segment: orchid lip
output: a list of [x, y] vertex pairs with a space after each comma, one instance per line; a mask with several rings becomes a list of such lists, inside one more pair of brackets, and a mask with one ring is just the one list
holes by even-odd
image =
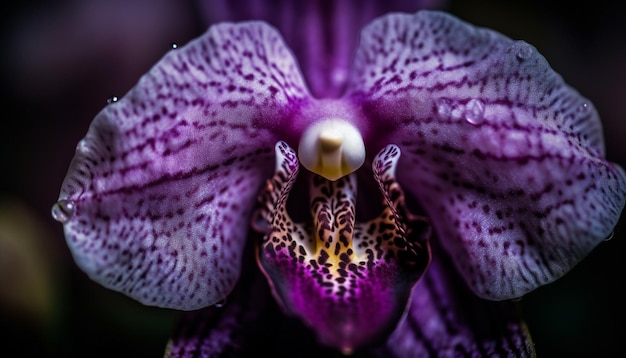
[[425, 271], [430, 261], [429, 238], [430, 227], [426, 218], [412, 215], [405, 206], [403, 193], [395, 179], [395, 168], [401, 152], [395, 144], [385, 147], [374, 159], [372, 166], [373, 178], [382, 193], [382, 208], [379, 216], [364, 222], [357, 220], [357, 173], [345, 175], [334, 181], [313, 173], [309, 175], [310, 203], [310, 218], [305, 222], [294, 222], [287, 210], [286, 204], [298, 174], [298, 158], [284, 141], [276, 144], [276, 173], [267, 183], [258, 200], [259, 209], [253, 216], [251, 226], [264, 236], [257, 249], [257, 261], [270, 284], [275, 297], [287, 313], [298, 317], [315, 331], [321, 343], [339, 349], [346, 354], [370, 344], [394, 328], [404, 312], [413, 287]]

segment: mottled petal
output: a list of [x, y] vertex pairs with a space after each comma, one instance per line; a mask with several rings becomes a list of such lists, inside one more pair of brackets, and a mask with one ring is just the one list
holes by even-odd
[[357, 222], [355, 208], [357, 177], [354, 173], [332, 182], [318, 175], [311, 175], [310, 190], [311, 222], [293, 223], [287, 208], [287, 200], [298, 173], [298, 161], [294, 151], [281, 142], [276, 146], [277, 162], [276, 173], [268, 183], [259, 200], [261, 206], [254, 227], [266, 234], [258, 249], [258, 262], [271, 284], [274, 295], [288, 314], [297, 317], [314, 330], [321, 343], [347, 353], [372, 344], [384, 337], [393, 329], [404, 312], [413, 287], [425, 270], [431, 257], [428, 245], [429, 226], [424, 218], [412, 216], [405, 208], [403, 194], [395, 178], [395, 167], [401, 151], [395, 146], [389, 146], [376, 157], [372, 165], [374, 177], [380, 188], [384, 202], [382, 212], [377, 218], [364, 222]]
[[171, 51], [123, 98], [107, 106], [97, 115], [84, 139], [78, 145], [53, 213], [64, 225], [67, 242], [78, 265], [94, 280], [109, 288], [120, 291], [146, 304], [186, 310], [196, 309], [216, 303], [229, 293], [238, 278], [241, 256], [248, 230], [248, 217], [264, 179], [272, 174], [273, 146], [300, 103], [307, 100], [307, 92], [292, 57], [276, 31], [260, 22], [238, 24], [221, 24], [210, 28], [207, 33], [184, 47]]
[[596, 111], [590, 102], [566, 84], [534, 47], [522, 41], [514, 41], [493, 31], [472, 26], [444, 13], [423, 11], [413, 15], [391, 14], [376, 21], [364, 30], [356, 59], [349, 97], [363, 105], [376, 137], [363, 138], [374, 149], [393, 142], [402, 149], [404, 159], [398, 164], [398, 178], [404, 189], [414, 196], [429, 216], [445, 248], [465, 280], [479, 296], [492, 299], [514, 298], [561, 277], [611, 233], [623, 209], [626, 196], [626, 176], [620, 167], [605, 160], [601, 125]]
[[263, 20], [277, 27], [298, 59], [313, 94], [319, 97], [335, 97], [341, 94], [345, 88], [354, 51], [357, 46], [359, 33], [364, 26], [380, 14], [399, 11], [412, 12], [422, 9], [440, 7], [445, 0], [343, 0], [339, 1], [317, 0], [298, 1], [286, 0], [209, 0], [200, 2], [201, 12], [207, 23], [226, 21]]
[[497, 302], [487, 301], [476, 297], [463, 283], [459, 276], [449, 269], [451, 262], [433, 243], [433, 259], [427, 272], [414, 290], [408, 314], [387, 341], [385, 346], [377, 350], [380, 356], [387, 358], [426, 357], [535, 357], [534, 346], [525, 324], [521, 318], [518, 302], [508, 301]]

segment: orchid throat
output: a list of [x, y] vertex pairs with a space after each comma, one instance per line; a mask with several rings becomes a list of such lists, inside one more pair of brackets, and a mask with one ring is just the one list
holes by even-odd
[[[257, 227], [260, 218], [265, 224], [261, 230], [264, 236], [257, 252], [259, 265], [271, 284], [274, 296], [287, 312], [298, 317], [315, 330], [323, 344], [340, 348], [345, 354], [374, 341], [393, 329], [406, 307], [413, 287], [424, 272], [430, 260], [428, 241], [429, 226], [425, 218], [412, 215], [405, 206], [403, 193], [395, 179], [395, 170], [400, 154], [399, 148], [394, 145], [386, 146], [372, 161], [371, 175], [382, 195], [381, 212], [376, 218], [363, 222], [357, 222], [357, 170], [364, 164], [366, 156], [364, 142], [357, 128], [343, 120], [327, 119], [315, 123], [305, 130], [300, 141], [298, 155], [284, 142], [277, 143], [275, 148], [276, 160], [275, 174], [267, 183], [259, 198], [259, 209], [253, 220], [253, 227]], [[287, 208], [287, 202], [299, 172], [299, 163], [309, 170], [308, 176], [310, 219], [305, 222], [293, 222]]]
[[371, 171], [381, 193], [383, 209], [377, 217], [365, 222], [356, 222], [357, 174], [353, 172], [365, 161], [364, 145], [358, 131], [346, 123], [323, 121], [306, 131], [300, 144], [299, 158], [305, 167], [312, 168], [309, 178], [310, 221], [297, 223], [292, 220], [287, 209], [287, 202], [299, 171], [298, 156], [284, 141], [276, 144], [276, 170], [259, 197], [259, 208], [253, 219], [253, 227], [259, 228], [259, 219], [264, 223], [261, 230], [263, 238], [257, 250], [258, 263], [269, 281], [274, 295], [288, 313], [296, 316], [315, 329], [322, 343], [339, 348], [345, 353], [375, 342], [393, 329], [405, 310], [413, 287], [425, 271], [430, 259], [428, 239], [430, 228], [426, 219], [410, 213], [405, 205], [403, 192], [395, 179], [395, 171], [401, 150], [395, 145], [386, 146], [373, 160]]

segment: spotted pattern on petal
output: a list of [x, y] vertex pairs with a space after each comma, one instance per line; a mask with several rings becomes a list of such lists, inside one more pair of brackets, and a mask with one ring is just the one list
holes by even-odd
[[626, 176], [621, 168], [605, 160], [600, 121], [593, 105], [565, 83], [533, 46], [520, 41], [514, 41], [491, 30], [474, 27], [448, 14], [424, 11], [413, 15], [393, 14], [377, 20], [364, 30], [356, 58], [349, 96], [363, 106], [375, 129], [376, 137], [370, 139], [370, 148], [390, 143], [398, 144], [404, 155], [398, 166], [398, 179], [404, 190], [412, 194], [427, 213], [458, 270], [476, 294], [484, 298], [501, 299], [518, 297], [565, 274], [600, 242], [611, 234], [626, 201]]
[[280, 128], [290, 122], [299, 104], [307, 101], [308, 95], [293, 58], [274, 29], [259, 22], [237, 24], [222, 24], [211, 27], [207, 33], [183, 47], [171, 51], [156, 65], [122, 98], [103, 109], [92, 123], [86, 136], [79, 144], [60, 193], [61, 203], [73, 203], [73, 214], [64, 224], [67, 241], [77, 263], [91, 278], [107, 287], [120, 291], [146, 304], [187, 310], [201, 308], [219, 301], [230, 292], [238, 277], [242, 251], [247, 234], [248, 218], [264, 179], [272, 174], [273, 149]]
[[313, 329], [323, 344], [348, 352], [368, 344], [391, 330], [405, 309], [412, 287], [422, 275], [430, 259], [428, 244], [429, 226], [425, 219], [410, 215], [406, 209], [402, 192], [394, 177], [394, 171], [400, 152], [396, 146], [390, 146], [378, 156], [373, 165], [374, 176], [384, 194], [383, 212], [376, 218], [367, 222], [356, 222], [356, 175], [345, 176], [335, 181], [329, 181], [317, 175], [310, 175], [311, 222], [294, 223], [287, 212], [286, 203], [297, 174], [297, 159], [292, 150], [286, 151], [283, 143], [277, 146], [277, 170], [275, 176], [269, 181], [259, 200], [260, 208], [257, 218], [253, 222], [253, 227], [266, 227], [265, 236], [258, 250], [258, 262], [272, 286], [274, 294], [287, 313], [297, 316]]

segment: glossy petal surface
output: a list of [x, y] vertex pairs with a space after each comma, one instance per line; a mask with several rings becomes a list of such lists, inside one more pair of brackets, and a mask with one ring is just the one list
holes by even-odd
[[380, 18], [364, 30], [351, 79], [349, 97], [362, 105], [378, 136], [370, 139], [370, 148], [396, 143], [404, 155], [398, 166], [399, 181], [407, 192], [413, 194], [427, 213], [444, 246], [464, 279], [480, 297], [494, 299], [514, 298], [561, 277], [611, 233], [623, 208], [626, 195], [626, 180], [623, 170], [605, 160], [600, 120], [591, 103], [566, 84], [549, 66], [545, 59], [530, 44], [512, 40], [491, 30], [474, 27], [444, 13], [423, 11], [413, 15], [393, 14]]
[[229, 293], [238, 278], [241, 256], [248, 230], [248, 217], [264, 179], [272, 173], [273, 148], [282, 127], [307, 97], [307, 92], [291, 55], [276, 32], [264, 23], [218, 24], [183, 48], [171, 51], [120, 100], [107, 106], [95, 118], [86, 136], [79, 144], [62, 187], [55, 213], [64, 226], [67, 242], [78, 264], [91, 278], [107, 287], [120, 291], [146, 304], [187, 310], [200, 308], [217, 302]]

